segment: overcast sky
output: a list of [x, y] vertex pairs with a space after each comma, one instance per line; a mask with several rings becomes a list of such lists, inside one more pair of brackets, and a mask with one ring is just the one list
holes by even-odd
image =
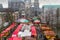
[[7, 5], [8, 1], [9, 0], [0, 0], [0, 4], [4, 4], [3, 5], [4, 8], [8, 7], [8, 3]]
[[[44, 5], [60, 5], [60, 0], [39, 0], [40, 6], [41, 7]], [[8, 7], [8, 0], [0, 0], [0, 5], [2, 3], [4, 8]], [[32, 1], [33, 1], [34, 0], [32, 0]]]

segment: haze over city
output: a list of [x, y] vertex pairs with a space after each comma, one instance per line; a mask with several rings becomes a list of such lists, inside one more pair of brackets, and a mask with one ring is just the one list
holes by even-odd
[[[42, 7], [44, 5], [59, 5], [60, 4], [60, 0], [39, 0], [39, 5], [40, 3], [39, 7]], [[0, 0], [0, 4], [3, 4], [3, 7], [6, 8], [8, 7], [8, 0]], [[34, 2], [34, 0], [31, 1]]]

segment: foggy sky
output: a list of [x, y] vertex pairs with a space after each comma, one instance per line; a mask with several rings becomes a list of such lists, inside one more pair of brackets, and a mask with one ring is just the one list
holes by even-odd
[[[60, 5], [60, 0], [39, 0], [40, 7], [42, 7], [44, 5]], [[3, 7], [6, 8], [8, 7], [8, 0], [0, 0], [0, 4], [3, 4]], [[32, 0], [32, 1], [33, 1], [34, 0]]]
[[3, 7], [6, 8], [8, 7], [8, 0], [0, 0], [0, 4], [3, 4]]

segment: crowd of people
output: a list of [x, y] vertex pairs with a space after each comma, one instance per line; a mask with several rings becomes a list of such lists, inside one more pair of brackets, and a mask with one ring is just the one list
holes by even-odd
[[[38, 17], [35, 17], [31, 18], [22, 18], [28, 20], [28, 22], [24, 22], [23, 24], [24, 24], [21, 30], [21, 31], [28, 30], [30, 31], [31, 29], [32, 24], [33, 25], [37, 26], [36, 25], [40, 26], [38, 25], [41, 23], [41, 19]], [[48, 40], [44, 35], [43, 39], [44, 37], [44, 40]]]

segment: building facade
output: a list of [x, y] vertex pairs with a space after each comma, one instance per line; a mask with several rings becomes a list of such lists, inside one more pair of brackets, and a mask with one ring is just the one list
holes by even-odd
[[34, 6], [35, 8], [39, 8], [39, 0], [34, 0]]
[[8, 0], [8, 8], [10, 8], [14, 10], [19, 10], [20, 8], [24, 8], [24, 2], [21, 0]]
[[0, 8], [3, 8], [2, 4], [0, 4]]
[[39, 0], [34, 0], [34, 4], [35, 16], [39, 15], [38, 14], [38, 12], [37, 12], [39, 9]]
[[[25, 4], [25, 13], [27, 17], [29, 17], [31, 16], [31, 9], [30, 11], [31, 5], [31, 0], [24, 0]], [[27, 15], [28, 15], [29, 16], [27, 16]]]
[[43, 7], [43, 11], [42, 16], [45, 18], [41, 20], [43, 21], [44, 20], [43, 24], [44, 22], [49, 23], [50, 27], [54, 30], [59, 37], [60, 39], [60, 33], [59, 35], [60, 31], [59, 33], [60, 24], [60, 20], [59, 22], [60, 18], [60, 5], [46, 5]]

